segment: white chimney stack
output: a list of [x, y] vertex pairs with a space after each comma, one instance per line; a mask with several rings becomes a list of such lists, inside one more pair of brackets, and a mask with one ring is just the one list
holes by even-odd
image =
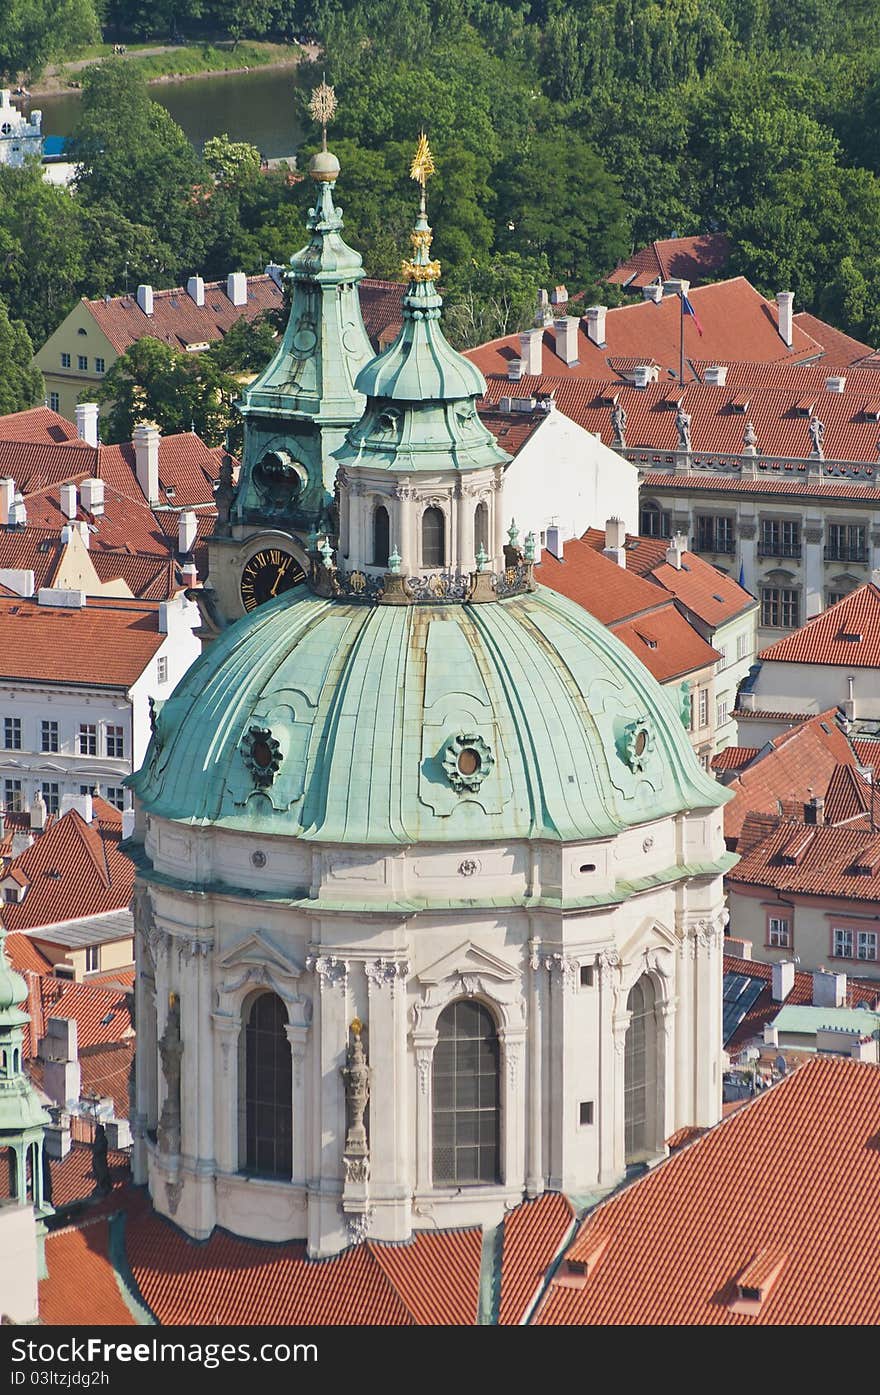
[[21, 492], [17, 489], [13, 496], [12, 503], [10, 508], [8, 521], [11, 526], [22, 527], [26, 526], [27, 520], [27, 509]]
[[682, 278], [671, 278], [664, 281], [662, 289], [665, 295], [687, 295], [690, 288], [690, 280]]
[[78, 795], [68, 794], [62, 794], [59, 814], [64, 815], [72, 810], [76, 810], [86, 823], [92, 824], [93, 816], [93, 802], [91, 794]]
[[198, 583], [198, 575], [196, 566], [194, 562], [190, 561], [183, 566], [181, 570], [181, 576], [184, 587], [189, 588], [195, 587]]
[[47, 807], [41, 791], [37, 790], [32, 802], [30, 812], [30, 827], [33, 832], [42, 832], [45, 830], [47, 818]]
[[523, 359], [518, 357], [508, 360], [507, 377], [509, 381], [519, 381], [523, 375]]
[[554, 321], [553, 327], [555, 336], [557, 356], [568, 366], [575, 366], [579, 360], [579, 318], [570, 316], [565, 316]]
[[644, 300], [659, 303], [663, 300], [663, 285], [659, 282], [653, 282], [642, 287], [643, 297]]
[[136, 476], [144, 497], [150, 505], [157, 505], [159, 501], [159, 447], [160, 435], [158, 426], [154, 423], [142, 422], [135, 427], [133, 439], [136, 461]]
[[80, 486], [80, 496], [83, 509], [98, 518], [104, 514], [105, 498], [104, 492], [105, 488], [103, 479], [91, 477], [83, 481]]
[[776, 297], [778, 313], [778, 329], [780, 336], [787, 347], [791, 347], [793, 342], [793, 291], [778, 292]]
[[69, 520], [75, 518], [78, 510], [78, 493], [76, 484], [67, 483], [60, 485], [60, 506], [62, 511]]
[[247, 302], [247, 278], [245, 272], [233, 272], [227, 276], [227, 295], [234, 306], [245, 306]]
[[98, 421], [99, 409], [97, 403], [78, 403], [75, 409], [77, 434], [80, 438], [92, 447], [98, 447]]
[[843, 393], [845, 389], [846, 380], [845, 376], [835, 375], [826, 378], [825, 382], [826, 390], [835, 393]]
[[562, 561], [564, 556], [564, 545], [560, 530], [558, 526], [553, 525], [546, 529], [546, 538], [545, 549], [554, 556], [557, 560]]
[[283, 290], [285, 269], [281, 264], [269, 263], [264, 269], [264, 274], [270, 278], [279, 290]]
[[666, 563], [677, 570], [681, 570], [682, 564], [683, 553], [687, 548], [687, 536], [678, 531], [672, 538], [666, 552]]
[[710, 365], [705, 367], [703, 374], [703, 380], [706, 384], [718, 386], [725, 386], [728, 369], [728, 365]]
[[622, 567], [626, 569], [625, 541], [626, 537], [626, 530], [624, 521], [615, 517], [607, 520], [605, 527], [605, 546], [602, 554]]
[[560, 285], [555, 287], [550, 296], [550, 301], [552, 305], [562, 305], [567, 304], [569, 297], [566, 285]]
[[178, 551], [183, 555], [190, 553], [195, 545], [197, 533], [197, 520], [195, 512], [191, 510], [185, 510], [179, 514], [178, 525]]
[[638, 388], [644, 388], [651, 382], [656, 381], [656, 370], [654, 366], [647, 364], [636, 365], [633, 369], [633, 385]]
[[812, 976], [812, 991], [813, 1005], [819, 1007], [841, 1008], [846, 1006], [847, 988], [847, 975], [843, 973], [820, 970], [814, 972]]
[[205, 287], [204, 280], [201, 276], [195, 275], [189, 278], [187, 282], [187, 293], [196, 305], [200, 307], [204, 306], [205, 300]]
[[792, 991], [795, 981], [795, 965], [793, 961], [783, 961], [772, 964], [772, 974], [771, 997], [774, 1002], [784, 1002]]
[[586, 308], [585, 314], [588, 335], [591, 341], [598, 347], [605, 347], [606, 321], [607, 307], [598, 305]]
[[8, 525], [11, 521], [11, 515], [15, 493], [15, 483], [11, 477], [0, 478], [0, 525]]
[[151, 285], [147, 284], [142, 284], [138, 286], [136, 295], [137, 303], [146, 316], [151, 316], [153, 313], [153, 289]]
[[538, 327], [522, 332], [520, 338], [522, 369], [523, 374], [529, 376], [539, 376], [543, 371], [543, 328]]

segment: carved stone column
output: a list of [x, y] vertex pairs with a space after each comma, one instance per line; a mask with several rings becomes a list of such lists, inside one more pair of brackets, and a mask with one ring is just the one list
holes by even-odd
[[415, 1179], [411, 1174], [409, 1155], [409, 1088], [406, 1031], [406, 983], [410, 973], [409, 961], [390, 957], [379, 957], [365, 962], [368, 993], [369, 1052], [373, 1083], [370, 1111], [370, 1198], [373, 1211], [371, 1234], [382, 1240], [405, 1240], [411, 1234], [411, 1200]]
[[616, 1142], [618, 1126], [618, 1079], [621, 1062], [615, 1049], [614, 1024], [616, 1005], [619, 996], [620, 958], [616, 951], [606, 950], [599, 955], [597, 968], [600, 994], [598, 1046], [599, 1052], [598, 1126], [599, 1132], [599, 1185], [609, 1185], [619, 1177]]
[[808, 619], [820, 613], [824, 608], [824, 549], [823, 544], [824, 530], [822, 518], [806, 517], [803, 528], [805, 571], [805, 608], [804, 619]]
[[569, 1078], [576, 1064], [569, 1059], [567, 1048], [567, 1016], [572, 1005], [579, 972], [579, 963], [561, 952], [555, 952], [544, 956], [544, 965], [550, 980], [550, 1032], [548, 1074], [549, 1104], [549, 1189], [564, 1190], [567, 1133], [574, 1130], [573, 1106], [569, 1096]]
[[530, 960], [528, 1039], [529, 1072], [528, 1091], [528, 1142], [526, 1186], [529, 1197], [536, 1197], [544, 1190], [544, 1179], [542, 1139], [543, 1027], [543, 993], [544, 975], [541, 954], [541, 941], [537, 937], [529, 940]]
[[624, 1009], [619, 1009], [614, 1016], [612, 1024], [612, 1034], [614, 1053], [614, 1109], [613, 1176], [617, 1178], [623, 1176], [626, 1164], [625, 1126], [625, 1059], [626, 1037], [631, 1021], [631, 1013]]
[[428, 1192], [432, 1186], [432, 1149], [433, 1145], [432, 1128], [432, 1067], [433, 1055], [438, 1039], [438, 1034], [434, 1031], [423, 1033], [413, 1032], [413, 1040], [417, 1072], [417, 1095], [416, 1126], [417, 1166], [416, 1191], [421, 1194]]
[[522, 1029], [501, 1028], [498, 1034], [501, 1051], [502, 1144], [501, 1148], [502, 1182], [507, 1188], [522, 1189], [525, 1181], [525, 1110], [524, 1089], [526, 1032]]
[[241, 1090], [238, 1058], [241, 1027], [241, 1016], [214, 1011], [211, 1015], [214, 1038], [214, 1062], [213, 1079], [215, 1122], [215, 1147], [218, 1172], [235, 1173], [244, 1162], [239, 1157]]

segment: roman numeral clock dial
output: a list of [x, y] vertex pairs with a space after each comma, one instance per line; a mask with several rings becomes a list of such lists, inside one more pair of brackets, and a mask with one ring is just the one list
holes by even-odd
[[254, 554], [243, 568], [240, 586], [241, 599], [246, 611], [251, 612], [262, 604], [303, 581], [305, 577], [303, 569], [293, 555], [279, 548], [265, 548]]

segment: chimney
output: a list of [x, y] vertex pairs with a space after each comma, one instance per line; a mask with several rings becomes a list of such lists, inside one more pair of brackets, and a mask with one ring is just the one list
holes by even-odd
[[41, 833], [45, 830], [47, 818], [47, 807], [42, 792], [38, 789], [31, 804], [29, 823], [32, 832]]
[[80, 438], [91, 446], [98, 447], [98, 421], [99, 409], [97, 403], [78, 403], [75, 409], [77, 434]]
[[204, 280], [201, 276], [195, 275], [188, 278], [186, 290], [188, 294], [196, 306], [203, 307], [205, 302], [205, 285]]
[[793, 961], [783, 961], [772, 964], [772, 989], [771, 994], [773, 1002], [784, 1002], [792, 991], [795, 981], [795, 965]]
[[642, 287], [643, 296], [644, 300], [659, 303], [663, 300], [663, 285], [659, 282], [653, 282]]
[[93, 819], [93, 803], [91, 794], [79, 795], [63, 794], [61, 798], [60, 811], [61, 816], [75, 809], [86, 823], [91, 824]]
[[728, 365], [710, 365], [704, 368], [703, 377], [704, 383], [717, 386], [725, 386], [727, 373], [728, 369]]
[[791, 347], [793, 342], [793, 291], [778, 292], [776, 297], [778, 314], [778, 333], [787, 347]]
[[542, 372], [543, 328], [538, 327], [522, 332], [519, 337], [521, 350], [522, 374], [530, 376], [539, 376]]
[[8, 525], [11, 521], [11, 514], [15, 493], [15, 483], [11, 477], [0, 478], [0, 526]]
[[677, 532], [672, 538], [666, 552], [666, 563], [677, 570], [681, 570], [683, 553], [687, 548], [687, 544], [688, 540], [686, 535], [679, 532]]
[[508, 360], [507, 377], [509, 381], [519, 381], [523, 375], [523, 371], [524, 367], [522, 358], [518, 357]]
[[195, 544], [197, 533], [197, 520], [195, 512], [191, 510], [184, 510], [178, 515], [178, 550], [181, 555], [185, 555], [191, 552]]
[[825, 802], [824, 797], [814, 796], [804, 805], [804, 823], [811, 825], [820, 825], [824, 824], [824, 810]]
[[645, 388], [650, 381], [655, 381], [653, 365], [638, 365], [633, 368], [633, 385], [638, 388]]
[[80, 497], [83, 509], [98, 518], [104, 514], [104, 483], [102, 479], [91, 477], [81, 482], [80, 489]]
[[64, 1159], [69, 1153], [71, 1149], [71, 1133], [68, 1115], [64, 1115], [58, 1122], [50, 1124], [44, 1128], [44, 1144], [46, 1156], [52, 1160], [59, 1161]]
[[585, 316], [587, 323], [587, 332], [591, 341], [598, 347], [605, 347], [606, 321], [607, 307], [595, 305], [586, 309]]
[[752, 960], [752, 941], [750, 940], [728, 937], [724, 940], [724, 951], [727, 955], [745, 960]]
[[75, 518], [78, 510], [78, 494], [76, 484], [65, 483], [60, 486], [60, 506], [62, 511], [69, 520]]
[[847, 975], [843, 973], [820, 970], [814, 972], [812, 976], [812, 997], [813, 1005], [819, 1007], [839, 1008], [846, 1006], [847, 988]]
[[683, 278], [671, 278], [663, 282], [663, 291], [664, 295], [687, 295], [690, 288], [690, 281]]
[[575, 366], [579, 360], [579, 346], [578, 342], [579, 328], [579, 318], [570, 316], [566, 316], [555, 320], [553, 327], [555, 336], [557, 356], [562, 359], [566, 366]]
[[560, 530], [558, 526], [553, 525], [546, 528], [546, 541], [545, 546], [546, 550], [554, 556], [557, 560], [562, 561], [564, 557], [564, 545]]
[[196, 566], [194, 562], [190, 561], [181, 568], [181, 577], [184, 587], [189, 588], [195, 587], [198, 583], [198, 575]]
[[227, 295], [234, 306], [245, 306], [247, 302], [247, 278], [245, 272], [233, 272], [227, 276]]
[[137, 304], [147, 316], [153, 315], [153, 289], [151, 285], [145, 284], [138, 285], [136, 296]]
[[279, 290], [283, 290], [285, 269], [281, 264], [269, 263], [264, 269], [264, 274], [270, 278]]
[[11, 526], [18, 527], [22, 527], [26, 526], [27, 520], [27, 509], [22, 495], [20, 491], [16, 490], [13, 496], [11, 506], [9, 510], [8, 521]]
[[45, 1092], [55, 1105], [77, 1109], [81, 1092], [81, 1071], [78, 1059], [78, 1032], [76, 1019], [53, 1017], [48, 1019], [46, 1035], [39, 1042], [39, 1056], [44, 1063], [43, 1084]]
[[145, 498], [150, 505], [157, 505], [159, 501], [159, 450], [160, 432], [155, 423], [141, 422], [135, 427], [133, 439], [136, 461], [136, 478]]
[[567, 288], [564, 284], [555, 287], [551, 294], [550, 299], [551, 304], [556, 305], [563, 305], [567, 304], [569, 298]]
[[826, 390], [835, 393], [843, 393], [845, 389], [846, 380], [845, 376], [835, 375], [826, 378], [825, 382]]
[[626, 565], [625, 545], [626, 535], [625, 523], [620, 518], [611, 518], [606, 521], [605, 530], [605, 546], [602, 554], [625, 569]]

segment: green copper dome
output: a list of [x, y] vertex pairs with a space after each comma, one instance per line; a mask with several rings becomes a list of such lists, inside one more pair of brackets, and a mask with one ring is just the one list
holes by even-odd
[[144, 767], [129, 780], [149, 813], [171, 819], [337, 843], [374, 844], [550, 838], [585, 841], [686, 809], [716, 807], [726, 795], [698, 764], [672, 700], [624, 645], [577, 604], [541, 586], [533, 593], [485, 605], [372, 605], [323, 600], [302, 586], [270, 602], [223, 633], [192, 667], [160, 711]]

